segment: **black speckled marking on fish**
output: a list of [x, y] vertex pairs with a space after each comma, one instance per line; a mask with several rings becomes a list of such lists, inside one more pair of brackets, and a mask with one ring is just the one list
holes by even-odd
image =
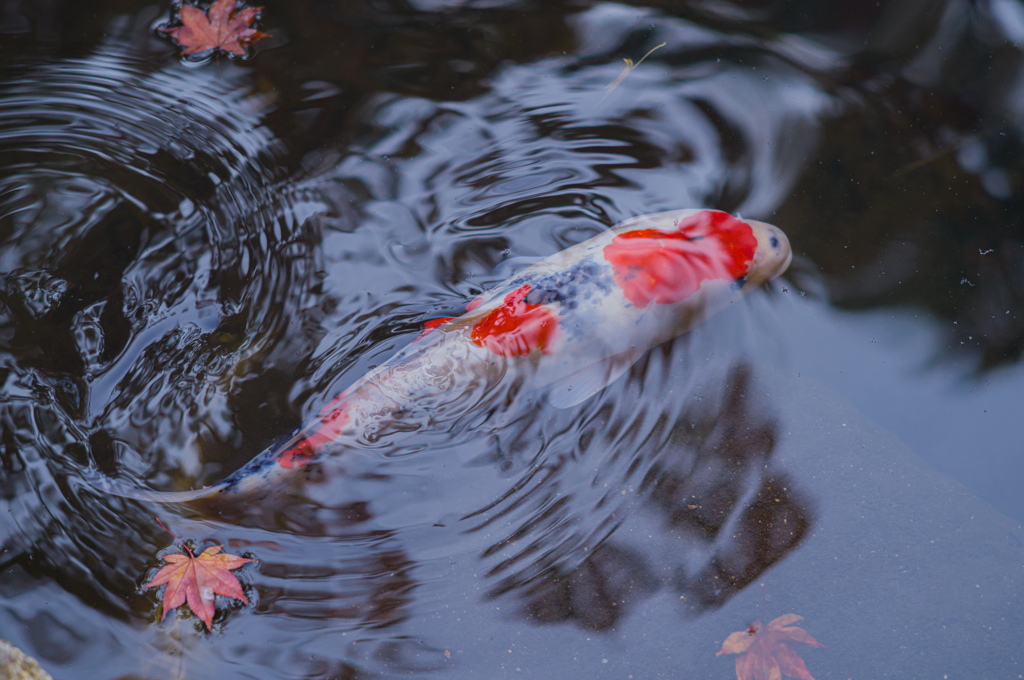
[[262, 473], [266, 474], [270, 470], [277, 469], [277, 460], [282, 451], [295, 444], [295, 438], [303, 428], [296, 428], [286, 435], [276, 440], [273, 444], [262, 451], [244, 465], [226, 477], [221, 483], [224, 487], [224, 491], [229, 492], [233, 491], [240, 481], [251, 476]]
[[599, 294], [606, 295], [613, 289], [613, 280], [611, 270], [592, 259], [587, 259], [567, 269], [534, 280], [524, 281], [532, 287], [524, 301], [528, 304], [544, 305], [556, 302], [561, 304], [563, 312], [575, 310], [581, 300], [587, 299]]

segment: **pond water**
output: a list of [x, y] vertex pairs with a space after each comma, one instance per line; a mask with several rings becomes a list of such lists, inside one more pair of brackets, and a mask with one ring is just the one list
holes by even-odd
[[[0, 633], [59, 678], [731, 678], [734, 658], [715, 655], [730, 632], [792, 612], [827, 649], [798, 648], [814, 678], [1019, 677], [1024, 673], [1024, 417], [1024, 4], [1017, 0], [559, 2], [420, 0], [266, 2], [259, 25], [270, 34], [244, 58], [185, 58], [160, 29], [174, 20], [172, 4], [1, 0], [0, 40]], [[629, 216], [687, 207], [712, 207], [779, 225], [796, 253], [788, 275], [686, 336], [654, 350], [600, 394], [568, 410], [532, 398], [324, 459], [304, 485], [243, 503], [163, 505], [105, 496], [83, 478], [92, 468], [140, 489], [181, 490], [218, 482], [329, 403], [346, 387], [416, 338], [425, 321], [461, 314], [467, 303], [523, 265], [587, 239]], [[238, 570], [249, 604], [219, 598], [212, 632], [185, 608], [161, 618], [160, 591], [141, 589], [178, 545], [155, 519], [197, 548], [216, 545], [257, 560]], [[663, 44], [613, 87], [624, 66]]]

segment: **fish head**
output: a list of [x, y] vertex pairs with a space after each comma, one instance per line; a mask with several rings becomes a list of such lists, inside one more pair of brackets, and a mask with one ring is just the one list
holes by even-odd
[[745, 220], [752, 230], [757, 242], [755, 253], [748, 270], [747, 279], [747, 286], [759, 286], [778, 277], [786, 271], [792, 261], [792, 254], [789, 240], [782, 230], [770, 224], [754, 220]]

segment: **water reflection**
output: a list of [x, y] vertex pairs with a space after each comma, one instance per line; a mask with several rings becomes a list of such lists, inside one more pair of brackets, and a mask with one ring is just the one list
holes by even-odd
[[[942, 4], [916, 3], [932, 32], [917, 52], [901, 53], [889, 46], [887, 55], [896, 65], [883, 69], [863, 55], [858, 68], [868, 69], [853, 91], [844, 92], [844, 113], [826, 122], [818, 163], [804, 173], [779, 217], [801, 232], [795, 238], [823, 271], [832, 300], [850, 310], [889, 306], [921, 308], [946, 320], [944, 350], [935, 359], [972, 358], [979, 373], [1018, 360], [1024, 347], [1024, 288], [1018, 274], [1022, 265], [1018, 188], [1021, 167], [1020, 46], [1014, 42], [1020, 15], [1019, 4], [1006, 2], [982, 3], [973, 9], [961, 1]], [[910, 17], [914, 3], [895, 3]]]
[[[562, 475], [575, 476], [576, 472], [554, 468], [542, 481], [524, 480], [512, 499], [482, 513], [485, 518], [470, 531], [493, 530], [496, 517], [519, 514], [522, 502], [537, 509], [512, 525], [509, 535], [482, 552], [485, 558], [499, 553], [506, 556], [486, 573], [499, 581], [487, 591], [492, 598], [512, 592], [524, 600], [528, 620], [546, 623], [569, 620], [585, 628], [602, 630], [614, 627], [640, 600], [667, 586], [679, 595], [690, 615], [717, 608], [800, 543], [813, 524], [808, 500], [771, 460], [778, 428], [755, 388], [749, 367], [738, 363], [723, 379], [721, 394], [710, 393], [698, 400], [688, 399], [680, 412], [650, 428], [626, 426], [639, 437], [622, 437], [613, 426], [583, 431], [580, 450], [594, 457], [603, 448], [611, 449], [591, 485], [603, 488], [600, 500], [587, 511], [580, 507], [581, 493], [575, 489], [552, 493]], [[627, 464], [622, 479], [611, 485], [598, 479], [613, 479], [616, 458]], [[633, 532], [636, 517], [644, 518], [638, 529], [649, 536], [638, 541]], [[637, 381], [660, 360], [655, 359], [631, 377]], [[589, 522], [599, 525], [589, 536], [581, 535], [580, 528]], [[685, 368], [669, 362], [667, 373], [694, 368], [683, 361]], [[549, 503], [537, 503], [537, 496], [547, 496]], [[603, 523], [581, 517], [603, 517]]]
[[83, 59], [20, 67], [8, 73], [0, 100], [0, 146], [4, 163], [0, 181], [0, 228], [5, 236], [0, 258], [5, 283], [0, 291], [5, 398], [0, 408], [3, 433], [3, 494], [8, 518], [0, 532], [7, 559], [32, 564], [109, 616], [127, 618], [136, 574], [145, 569], [145, 555], [164, 540], [152, 528], [125, 527], [124, 508], [116, 500], [100, 505], [67, 474], [77, 465], [96, 464], [111, 473], [167, 467], [168, 451], [182, 452], [195, 461], [194, 434], [198, 422], [222, 423], [219, 431], [232, 432], [219, 410], [217, 388], [241, 362], [259, 357], [268, 334], [291, 324], [274, 301], [299, 292], [313, 262], [306, 247], [293, 253], [286, 244], [303, 213], [303, 195], [282, 190], [274, 138], [259, 122], [268, 100], [251, 94], [244, 71], [226, 64], [219, 72], [192, 70], [176, 64], [154, 71], [142, 57], [114, 40]]
[[[294, 2], [265, 11], [282, 43], [248, 62], [184, 67], [150, 31], [155, 12], [114, 19], [112, 5], [4, 4], [2, 49], [20, 56], [3, 64], [0, 88], [0, 513], [0, 628], [70, 677], [136, 677], [148, 656], [166, 649], [172, 632], [155, 624], [157, 594], [136, 592], [171, 543], [144, 505], [98, 496], [77, 477], [89, 465], [132, 483], [173, 490], [220, 480], [415, 336], [424, 320], [461, 312], [466, 301], [507, 275], [505, 258], [544, 255], [581, 241], [627, 216], [688, 205], [714, 206], [781, 223], [840, 306], [926, 306], [989, 366], [1018, 359], [1021, 349], [1020, 135], [1019, 6], [1009, 1], [955, 2], [846, 3], [841, 13], [810, 2], [694, 2], [657, 6], [418, 2], [414, 5]], [[520, 395], [497, 417], [330, 460], [295, 494], [279, 493], [242, 507], [169, 509], [161, 516], [179, 536], [259, 557], [242, 575], [253, 606], [219, 608], [212, 637], [183, 617], [177, 634], [194, 678], [231, 674], [372, 678], [497, 668], [514, 634], [579, 646], [595, 629], [623, 635], [662, 604], [666, 645], [697, 637], [702, 623], [785, 556], [800, 554], [817, 519], [804, 468], [778, 463], [782, 437], [802, 415], [783, 417], [753, 377], [759, 363], [736, 363], [753, 346], [793, 340], [773, 324], [777, 291], [707, 331], [702, 341], [658, 350], [621, 382], [573, 412], [552, 409], [537, 395]], [[635, 58], [667, 42], [602, 102], [625, 57]], [[539, 664], [564, 669], [562, 652], [537, 643], [527, 651]], [[666, 656], [648, 641], [620, 655], [627, 662]], [[852, 487], [833, 465], [835, 489]]]
[[[662, 31], [677, 42], [595, 108], [600, 90], [618, 74], [606, 57], [632, 34], [607, 22], [622, 11], [602, 8], [576, 17], [574, 30], [587, 40], [589, 63], [563, 57], [496, 69], [486, 93], [466, 103], [374, 93], [349, 114], [363, 133], [334, 150], [283, 147], [263, 122], [307, 119], [310, 107], [339, 105], [333, 94], [293, 111], [251, 93], [247, 71], [228, 62], [207, 70], [170, 63], [159, 69], [113, 42], [85, 58], [24, 67], [9, 76], [0, 106], [0, 140], [6, 149], [3, 200], [7, 382], [3, 416], [4, 503], [13, 520], [1, 536], [12, 592], [32, 592], [31, 579], [43, 576], [103, 620], [86, 647], [114, 637], [139, 649], [165, 649], [160, 627], [127, 630], [156, 616], [156, 594], [136, 591], [170, 543], [145, 506], [95, 495], [75, 471], [90, 465], [130, 482], [172, 489], [221, 479], [414, 334], [422, 319], [457, 309], [498, 277], [494, 266], [507, 255], [546, 254], [583, 240], [625, 216], [688, 204], [763, 211], [778, 201], [814, 144], [815, 114], [828, 104], [811, 79], [770, 53], [758, 56], [759, 71], [692, 59], [723, 36], [669, 20]], [[726, 567], [724, 557], [653, 563], [648, 551], [621, 541], [619, 527], [629, 516], [677, 533], [682, 555], [691, 543], [717, 554], [716, 531], [686, 537], [688, 525], [655, 519], [660, 477], [683, 474], [702, 457], [672, 437], [694, 376], [668, 370], [671, 352], [636, 370], [627, 401], [604, 400], [579, 412], [557, 412], [524, 394], [502, 419], [426, 436], [389, 450], [342, 457], [318, 471], [300, 497], [280, 495], [241, 507], [177, 510], [163, 516], [176, 534], [258, 556], [260, 565], [245, 574], [252, 608], [221, 607], [214, 629], [251, 640], [276, 640], [280, 654], [246, 643], [215, 659], [203, 645], [189, 643], [189, 659], [213, 675], [227, 663], [281, 669], [298, 664], [307, 674], [420, 672], [450, 666], [434, 635], [412, 634], [468, 581], [451, 575], [483, 555], [489, 568], [473, 578], [497, 600], [519, 601], [541, 621], [558, 619], [560, 597], [593, 629], [613, 627], [633, 601], [667, 588], [689, 594], [710, 569], [724, 584], [693, 598], [697, 608], [714, 607], [771, 562], [743, 547]], [[675, 389], [668, 412], [640, 395]], [[748, 499], [739, 496], [714, 511], [743, 517]], [[524, 555], [507, 562], [517, 536], [530, 543]], [[797, 142], [783, 149], [768, 140], [798, 132]], [[672, 462], [666, 452], [678, 445], [685, 460]], [[719, 479], [739, 493], [742, 479]], [[496, 548], [490, 530], [506, 537]]]

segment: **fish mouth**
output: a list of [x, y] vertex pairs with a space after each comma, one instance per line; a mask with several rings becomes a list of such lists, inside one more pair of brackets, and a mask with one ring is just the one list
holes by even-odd
[[776, 270], [770, 277], [769, 280], [774, 280], [779, 277], [787, 271], [792, 261], [793, 256], [791, 249], [787, 254], [784, 261]]
[[773, 225], [755, 220], [747, 220], [747, 224], [752, 228], [758, 243], [755, 259], [751, 267], [751, 278], [762, 284], [773, 280], [785, 273], [792, 261], [792, 252], [789, 240], [783, 231]]

